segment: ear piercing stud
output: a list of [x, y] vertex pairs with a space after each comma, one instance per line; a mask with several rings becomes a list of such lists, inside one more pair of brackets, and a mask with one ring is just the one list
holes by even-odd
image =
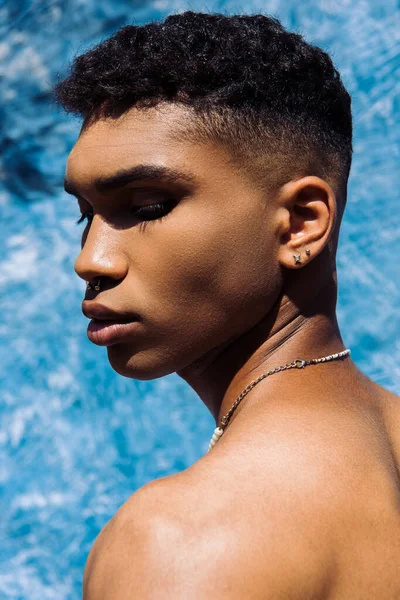
[[[295, 262], [296, 266], [298, 264], [302, 264], [301, 261], [301, 254], [299, 253], [300, 254], [295, 254], [293, 255]], [[310, 256], [310, 249], [306, 248], [305, 251], [306, 255], [309, 256]]]
[[295, 260], [295, 264], [301, 264], [301, 255], [299, 254], [295, 254], [297, 255], [293, 255], [293, 256]]

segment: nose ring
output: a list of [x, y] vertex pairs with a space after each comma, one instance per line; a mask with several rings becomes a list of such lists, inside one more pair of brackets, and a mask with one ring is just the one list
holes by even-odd
[[93, 290], [99, 291], [100, 289], [100, 284], [101, 280], [99, 279], [98, 279], [96, 284], [94, 285], [93, 285], [89, 282], [87, 282], [87, 290], [90, 290], [95, 289]]

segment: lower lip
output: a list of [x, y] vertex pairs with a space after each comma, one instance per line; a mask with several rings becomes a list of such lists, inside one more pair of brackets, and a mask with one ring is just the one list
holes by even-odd
[[87, 331], [88, 338], [94, 343], [101, 346], [107, 346], [117, 342], [125, 337], [133, 334], [140, 325], [139, 321], [136, 321], [125, 323], [114, 321], [109, 321], [91, 320], [88, 326]]

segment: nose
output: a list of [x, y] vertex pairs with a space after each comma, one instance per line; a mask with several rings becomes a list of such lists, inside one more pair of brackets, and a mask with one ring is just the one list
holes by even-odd
[[81, 251], [74, 264], [74, 269], [78, 276], [88, 282], [94, 283], [101, 277], [103, 281], [108, 278], [114, 280], [121, 280], [126, 276], [128, 269], [128, 265], [127, 258], [123, 252], [121, 236], [123, 232], [112, 228], [103, 220], [97, 215], [95, 215], [85, 236], [83, 239]]

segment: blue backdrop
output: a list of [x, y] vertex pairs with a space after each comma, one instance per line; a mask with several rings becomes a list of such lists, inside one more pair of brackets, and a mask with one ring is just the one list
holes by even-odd
[[81, 226], [76, 228], [77, 204], [61, 191], [66, 157], [77, 136], [80, 123], [48, 102], [58, 72], [63, 76], [72, 58], [127, 23], [139, 24], [185, 10], [271, 14], [330, 53], [353, 99], [354, 133], [354, 158], [338, 255], [339, 301], [338, 314], [344, 340], [359, 367], [375, 381], [394, 391], [400, 392], [399, 291], [400, 215], [398, 199], [399, 179], [399, 18], [395, 0], [302, 0], [238, 2], [209, 2], [94, 0], [33, 1], [1, 0], [0, 5], [0, 215], [0, 416], [0, 475], [1, 497], [0, 598], [40, 600], [80, 598], [84, 562], [96, 534], [129, 496], [147, 481], [185, 469], [205, 453], [215, 423], [194, 392], [174, 374], [151, 382], [130, 381], [114, 373], [108, 363], [105, 349], [93, 345], [86, 339], [86, 320], [79, 310], [85, 287], [73, 271], [73, 263], [79, 249]]

